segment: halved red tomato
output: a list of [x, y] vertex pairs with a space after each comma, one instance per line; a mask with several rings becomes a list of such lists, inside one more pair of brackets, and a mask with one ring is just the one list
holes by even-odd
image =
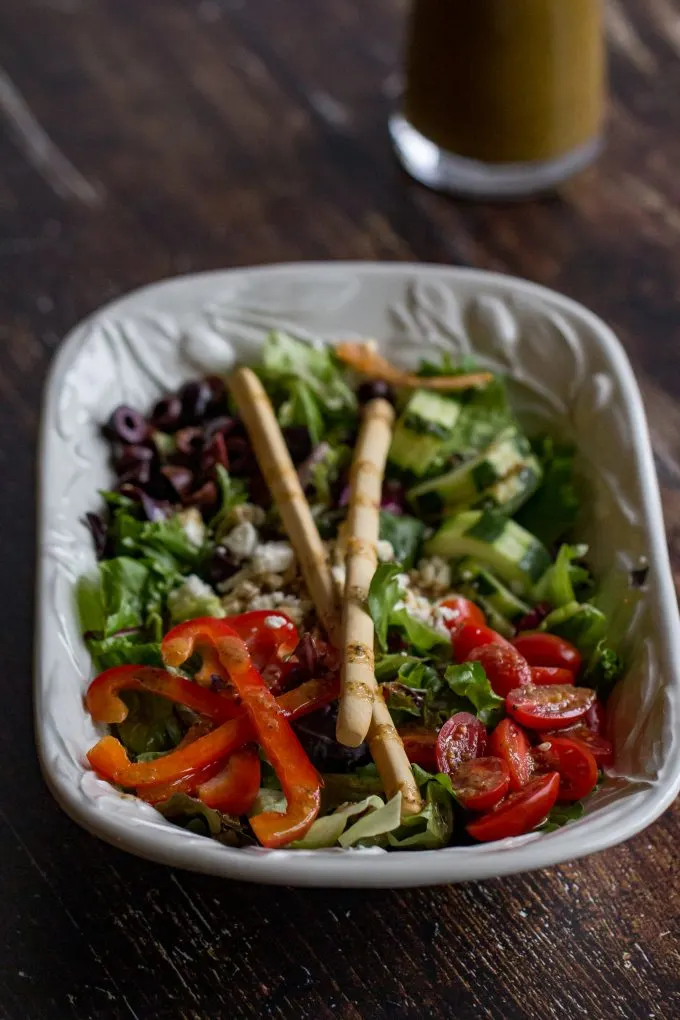
[[500, 722], [491, 735], [488, 749], [491, 754], [504, 760], [508, 766], [510, 779], [510, 789], [515, 792], [525, 786], [529, 781], [533, 773], [534, 762], [531, 752], [531, 745], [525, 732], [511, 718], [507, 717]]
[[471, 624], [484, 627], [486, 623], [486, 619], [481, 609], [473, 602], [462, 596], [453, 596], [442, 601], [439, 607], [446, 609], [449, 613], [443, 614], [445, 627], [451, 631], [458, 629], [463, 624]]
[[507, 793], [510, 787], [510, 774], [507, 763], [498, 757], [482, 757], [463, 762], [451, 777], [451, 784], [457, 799], [464, 808], [473, 811], [485, 812], [498, 804]]
[[409, 762], [419, 765], [428, 771], [434, 771], [437, 766], [436, 753], [437, 733], [424, 727], [416, 725], [406, 725], [397, 729], [402, 740]]
[[494, 692], [501, 697], [505, 697], [513, 690], [518, 687], [532, 682], [531, 670], [523, 656], [510, 645], [504, 646], [496, 644], [486, 644], [471, 650], [466, 661], [478, 661], [483, 667]]
[[586, 714], [584, 721], [585, 725], [595, 734], [606, 734], [607, 730], [606, 724], [607, 720], [605, 707], [602, 701], [597, 697]]
[[551, 736], [533, 750], [538, 769], [560, 773], [560, 782], [557, 800], [564, 803], [570, 803], [581, 799], [592, 791], [597, 783], [598, 773], [597, 763], [585, 744], [562, 736]]
[[465, 712], [455, 714], [444, 723], [437, 737], [436, 750], [436, 760], [439, 771], [448, 774], [453, 774], [462, 762], [485, 755], [487, 740], [487, 734], [484, 725], [472, 714]]
[[530, 831], [543, 821], [556, 802], [561, 778], [557, 772], [551, 772], [545, 775], [533, 779], [520, 791], [512, 793], [495, 808], [473, 822], [467, 825], [467, 832], [477, 840], [487, 842], [521, 835]]
[[486, 645], [493, 644], [500, 645], [504, 647], [512, 647], [508, 641], [489, 627], [472, 623], [466, 623], [461, 627], [451, 633], [455, 660], [460, 663], [468, 661], [470, 653], [476, 648]]
[[563, 729], [583, 718], [595, 699], [595, 692], [588, 688], [557, 684], [546, 686], [539, 686], [528, 684], [510, 692], [506, 698], [506, 710], [519, 724], [531, 729]]
[[538, 666], [531, 666], [531, 681], [534, 685], [541, 686], [545, 686], [555, 684], [570, 685], [574, 683], [574, 673], [570, 670], [560, 667]]
[[581, 655], [577, 648], [565, 639], [550, 633], [535, 632], [518, 635], [512, 642], [525, 658], [531, 666], [541, 666], [565, 668], [577, 674], [581, 665]]
[[601, 769], [614, 763], [614, 747], [610, 741], [589, 729], [587, 725], [580, 723], [576, 725], [556, 732], [541, 733], [541, 742], [549, 741], [557, 736], [562, 736], [586, 746]]

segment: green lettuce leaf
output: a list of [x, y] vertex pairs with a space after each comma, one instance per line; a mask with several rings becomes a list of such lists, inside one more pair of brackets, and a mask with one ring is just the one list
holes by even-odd
[[426, 802], [422, 810], [416, 815], [405, 818], [396, 831], [388, 831], [389, 846], [399, 849], [437, 849], [447, 845], [452, 837], [454, 819], [452, 801], [443, 787], [437, 782], [429, 782], [426, 789]]
[[145, 753], [171, 750], [179, 743], [183, 735], [183, 730], [174, 711], [173, 704], [161, 696], [146, 692], [127, 691], [120, 695], [128, 707], [128, 717], [116, 727], [118, 737], [128, 751], [135, 755]]
[[394, 611], [394, 607], [401, 598], [401, 591], [397, 579], [398, 575], [402, 572], [399, 564], [391, 563], [378, 564], [370, 585], [368, 596], [368, 607], [374, 624], [376, 637], [382, 650], [387, 649], [387, 636], [391, 617]]
[[404, 607], [392, 611], [389, 621], [389, 625], [399, 629], [404, 635], [408, 643], [415, 651], [423, 653], [430, 652], [439, 652], [450, 653], [451, 647], [450, 637], [445, 636], [411, 615]]
[[592, 586], [592, 578], [589, 571], [579, 563], [588, 553], [588, 546], [583, 544], [575, 545], [561, 545], [554, 563], [543, 575], [534, 589], [534, 600], [540, 602], [548, 602], [554, 607], [559, 607], [581, 599], [587, 595]]
[[384, 790], [382, 781], [375, 770], [372, 774], [346, 773], [327, 773], [323, 774], [324, 784], [321, 791], [322, 808], [324, 812], [346, 803], [353, 803], [363, 800], [369, 796], [382, 794]]
[[404, 653], [390, 653], [377, 657], [375, 667], [375, 674], [377, 682], [383, 682], [396, 677], [403, 666], [409, 663], [420, 663], [425, 661], [424, 659]]
[[597, 646], [606, 635], [607, 629], [607, 619], [603, 612], [590, 603], [571, 602], [552, 611], [542, 622], [539, 629], [553, 633], [568, 640], [577, 647], [584, 657], [589, 657], [594, 653]]
[[316, 443], [334, 428], [351, 428], [355, 422], [357, 406], [355, 394], [345, 381], [345, 373], [330, 347], [317, 348], [291, 337], [281, 331], [274, 331], [268, 337], [264, 347], [262, 362], [257, 369], [276, 405], [281, 423], [306, 425]]
[[580, 819], [584, 814], [584, 804], [580, 801], [568, 804], [559, 804], [554, 806], [549, 813], [547, 818], [535, 831], [546, 833], [552, 832], [567, 824], [568, 822]]
[[288, 848], [309, 850], [327, 848], [337, 845], [351, 818], [368, 813], [375, 814], [386, 805], [380, 796], [370, 795], [358, 802], [347, 804], [338, 808], [332, 813], [318, 818], [314, 821], [304, 837], [289, 844]]
[[474, 713], [486, 727], [494, 727], [503, 718], [505, 703], [504, 699], [495, 694], [481, 664], [476, 662], [449, 666], [445, 671], [445, 679], [452, 691], [456, 694], [467, 699], [473, 706]]
[[[369, 806], [369, 810], [356, 822], [339, 836], [337, 842], [344, 848], [350, 847], [359, 843], [374, 842], [398, 827], [400, 823], [402, 794], [399, 792], [386, 803], [380, 802], [380, 806], [376, 806], [374, 802]], [[367, 798], [373, 802], [380, 798]]]
[[140, 628], [144, 624], [145, 608], [145, 591], [149, 577], [149, 570], [143, 563], [126, 556], [119, 556], [112, 559], [103, 561], [99, 564], [102, 611], [104, 621], [103, 636], [110, 636], [121, 630]]
[[218, 509], [210, 522], [211, 529], [217, 540], [221, 538], [228, 527], [228, 521], [233, 510], [238, 506], [246, 502], [247, 496], [246, 484], [241, 480], [231, 477], [223, 465], [219, 464], [216, 467], [216, 480], [218, 484], [220, 496], [220, 503]]
[[138, 665], [163, 666], [159, 642], [147, 642], [141, 634], [137, 632], [132, 634], [122, 633], [105, 638], [86, 638], [86, 643], [95, 667], [99, 671], [125, 664]]
[[614, 649], [608, 645], [607, 639], [603, 638], [597, 644], [587, 664], [583, 679], [583, 684], [596, 690], [601, 699], [606, 699], [616, 683], [622, 675], [624, 670], [623, 660]]
[[516, 521], [547, 546], [551, 546], [566, 534], [575, 523], [580, 506], [580, 501], [574, 482], [574, 449], [570, 446], [556, 443], [548, 437], [543, 437], [534, 443], [534, 448], [543, 468], [543, 482], [533, 496], [524, 504], [515, 517]]
[[415, 565], [422, 542], [425, 527], [424, 523], [408, 515], [396, 515], [386, 511], [381, 511], [379, 536], [381, 540], [389, 541], [393, 548], [396, 561], [402, 565], [402, 569], [410, 569]]
[[219, 618], [224, 617], [226, 613], [216, 592], [196, 575], [192, 574], [185, 579], [180, 586], [172, 590], [168, 595], [167, 602], [171, 623], [175, 624], [200, 617], [206, 616]]
[[175, 824], [192, 832], [206, 836], [218, 836], [222, 829], [222, 817], [219, 812], [206, 806], [202, 802], [183, 793], [175, 793], [167, 800], [156, 805], [156, 809], [167, 819]]
[[433, 358], [421, 360], [417, 373], [421, 377], [452, 376], [479, 371], [478, 363], [472, 357], [465, 355], [456, 361], [450, 351], [443, 351], [437, 360]]

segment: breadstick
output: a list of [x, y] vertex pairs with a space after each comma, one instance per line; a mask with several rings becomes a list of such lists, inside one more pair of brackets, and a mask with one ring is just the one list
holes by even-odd
[[[306, 584], [320, 620], [335, 647], [341, 648], [341, 628], [335, 597], [335, 586], [322, 543], [301, 487], [270, 401], [257, 376], [248, 368], [239, 368], [227, 379], [227, 383], [249, 435], [260, 468], [280, 512], [284, 526], [297, 555]], [[402, 790], [402, 815], [417, 813], [422, 805], [407, 757], [382, 695], [378, 692], [374, 700], [369, 745], [388, 796]]]
[[334, 349], [340, 360], [356, 371], [375, 379], [379, 378], [398, 387], [427, 389], [448, 392], [486, 386], [494, 378], [491, 372], [470, 373], [450, 376], [419, 376], [399, 369], [378, 353], [369, 342], [341, 342]]
[[302, 574], [319, 619], [333, 644], [339, 648], [341, 637], [337, 611], [335, 587], [324, 547], [270, 401], [258, 377], [249, 368], [239, 368], [227, 379], [227, 383], [249, 435], [260, 468], [280, 513], [286, 531], [297, 556]]
[[376, 568], [377, 546], [379, 527], [379, 510], [384, 472], [394, 419], [394, 409], [385, 399], [373, 399], [366, 405], [352, 463], [348, 514], [346, 528], [348, 537], [345, 564], [346, 577], [342, 606], [342, 644], [343, 658], [341, 691], [336, 731], [337, 741], [351, 747], [358, 747], [365, 739], [371, 722], [373, 699], [376, 688], [374, 668], [374, 624], [366, 606], [369, 587]]

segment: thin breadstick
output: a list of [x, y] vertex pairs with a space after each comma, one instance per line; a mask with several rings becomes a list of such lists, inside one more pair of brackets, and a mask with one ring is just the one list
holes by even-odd
[[338, 742], [355, 748], [365, 740], [371, 721], [376, 682], [374, 668], [374, 624], [366, 605], [369, 587], [376, 569], [379, 526], [379, 511], [385, 466], [391, 439], [394, 410], [385, 399], [373, 399], [366, 405], [352, 463], [347, 528], [347, 552], [345, 560], [345, 583], [342, 607], [342, 646], [343, 658], [341, 692], [336, 730]]
[[341, 635], [337, 610], [335, 585], [327, 560], [327, 556], [270, 401], [258, 377], [249, 368], [238, 368], [227, 380], [228, 387], [248, 432], [259, 466], [280, 513], [286, 531], [297, 556], [301, 571], [318, 616], [332, 643], [339, 648]]
[[489, 372], [470, 373], [452, 376], [419, 376], [399, 369], [378, 353], [370, 343], [342, 342], [334, 348], [339, 359], [356, 371], [375, 379], [379, 378], [396, 386], [444, 391], [452, 391], [483, 387], [492, 381], [493, 375]]
[[[284, 526], [296, 553], [306, 584], [320, 620], [335, 648], [341, 648], [341, 628], [335, 596], [335, 586], [320, 536], [301, 487], [270, 401], [257, 376], [248, 368], [239, 368], [226, 381], [248, 432], [259, 466], [280, 512]], [[402, 815], [418, 813], [422, 804], [401, 739], [396, 729], [380, 692], [374, 699], [369, 745], [388, 796], [402, 790]]]
[[368, 740], [370, 751], [384, 786], [387, 799], [391, 799], [397, 792], [402, 791], [401, 816], [417, 814], [422, 808], [422, 800], [400, 737], [396, 729], [379, 686], [374, 694], [372, 720], [368, 735]]

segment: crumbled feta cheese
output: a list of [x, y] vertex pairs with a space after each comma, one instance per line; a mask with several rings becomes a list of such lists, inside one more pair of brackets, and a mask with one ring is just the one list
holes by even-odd
[[447, 622], [454, 618], [456, 614], [446, 607], [440, 606], [433, 606], [431, 625], [434, 629], [443, 636], [449, 637], [451, 633], [450, 626], [447, 626]]
[[436, 611], [443, 621], [448, 622], [452, 621], [459, 615], [457, 611], [448, 606], [440, 605], [436, 607]]
[[251, 523], [259, 528], [264, 522], [266, 518], [266, 514], [263, 508], [251, 503], [242, 503], [233, 507], [229, 514], [228, 521], [232, 526], [236, 526], [242, 523]]
[[275, 615], [272, 615], [265, 618], [264, 622], [264, 626], [271, 629], [277, 629], [286, 625], [287, 621], [284, 617], [279, 616]]
[[395, 553], [392, 544], [387, 540], [379, 540], [377, 543], [377, 557], [379, 562], [387, 562], [395, 559]]
[[248, 608], [252, 610], [277, 610], [285, 612], [296, 625], [302, 624], [306, 615], [312, 610], [312, 602], [306, 599], [301, 599], [293, 595], [286, 595], [280, 591], [258, 595], [250, 601]]
[[249, 579], [253, 576], [252, 572], [248, 566], [246, 566], [228, 578], [216, 585], [217, 589], [220, 593], [226, 593], [230, 592], [240, 584], [244, 580]]
[[187, 537], [192, 544], [198, 547], [202, 546], [205, 538], [206, 527], [200, 512], [197, 507], [189, 507], [179, 512], [177, 516]]
[[405, 592], [410, 588], [411, 580], [408, 574], [404, 573], [401, 573], [396, 576], [396, 580], [397, 584], [401, 591]]
[[192, 574], [185, 578], [181, 585], [170, 592], [167, 599], [168, 608], [172, 622], [177, 623], [201, 616], [224, 616], [224, 610], [217, 595], [212, 588], [196, 575]]
[[237, 560], [243, 560], [251, 557], [257, 548], [258, 538], [258, 532], [251, 522], [246, 521], [236, 526], [223, 541], [223, 543]]
[[277, 542], [266, 542], [256, 548], [252, 554], [252, 567], [256, 573], [283, 573], [293, 565], [295, 559], [295, 555], [290, 543], [283, 541]]
[[448, 563], [440, 557], [436, 556], [420, 560], [417, 569], [411, 573], [412, 583], [417, 587], [427, 591], [429, 595], [440, 596], [447, 592], [451, 584], [451, 570]]

